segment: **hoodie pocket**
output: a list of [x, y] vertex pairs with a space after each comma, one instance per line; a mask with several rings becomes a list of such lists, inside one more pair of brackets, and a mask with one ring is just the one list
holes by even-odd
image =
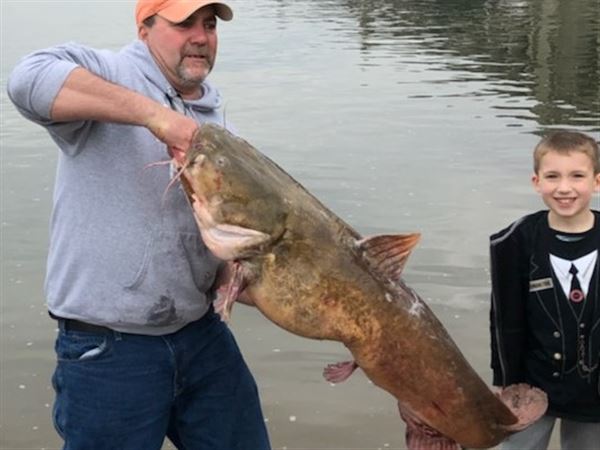
[[205, 293], [211, 286], [214, 281], [219, 261], [206, 247], [198, 234], [190, 233], [172, 233], [161, 231], [152, 234], [145, 245], [143, 256], [133, 276], [124, 286], [129, 290], [153, 290], [166, 287], [192, 289]]

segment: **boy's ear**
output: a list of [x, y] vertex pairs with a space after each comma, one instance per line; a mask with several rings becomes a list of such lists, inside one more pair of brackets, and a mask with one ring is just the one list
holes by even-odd
[[594, 191], [599, 192], [600, 192], [600, 173], [599, 173], [595, 175], [595, 186]]
[[539, 180], [540, 182], [539, 176], [535, 173], [534, 173], [531, 178], [531, 181], [534, 188], [538, 193], [539, 191]]

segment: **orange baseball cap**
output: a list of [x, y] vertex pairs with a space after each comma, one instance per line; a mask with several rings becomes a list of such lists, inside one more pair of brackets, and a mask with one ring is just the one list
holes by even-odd
[[144, 20], [156, 14], [174, 23], [180, 23], [186, 19], [197, 10], [208, 5], [214, 5], [215, 9], [215, 13], [221, 20], [228, 21], [233, 18], [233, 14], [232, 10], [229, 6], [222, 2], [207, 0], [138, 0], [135, 13], [137, 25], [141, 24]]

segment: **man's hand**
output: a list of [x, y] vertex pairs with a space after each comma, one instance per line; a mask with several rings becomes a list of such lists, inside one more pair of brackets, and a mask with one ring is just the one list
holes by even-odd
[[155, 113], [149, 119], [146, 126], [157, 138], [166, 144], [169, 155], [178, 161], [183, 162], [185, 154], [191, 145], [193, 137], [198, 127], [198, 123], [192, 119], [169, 108], [161, 105], [157, 108]]

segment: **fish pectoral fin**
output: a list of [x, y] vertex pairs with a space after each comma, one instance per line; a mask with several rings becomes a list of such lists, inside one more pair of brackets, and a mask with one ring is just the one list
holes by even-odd
[[238, 262], [229, 263], [227, 271], [229, 275], [227, 282], [222, 286], [217, 289], [217, 297], [213, 303], [215, 311], [220, 316], [222, 321], [229, 322], [232, 308], [234, 303], [239, 297], [246, 286], [246, 281], [244, 277], [243, 269]]
[[417, 244], [420, 239], [420, 233], [413, 233], [409, 234], [385, 235], [380, 235], [367, 238], [358, 241], [358, 246], [364, 252], [364, 256], [372, 267], [377, 271], [389, 279], [394, 280], [399, 279], [410, 254], [412, 250]]
[[358, 364], [354, 361], [346, 361], [330, 364], [323, 370], [323, 375], [326, 380], [332, 383], [338, 383], [344, 381], [358, 368]]
[[421, 421], [406, 408], [399, 403], [398, 406], [401, 418], [405, 421], [406, 425], [405, 435], [406, 445], [408, 450], [461, 450], [459, 444], [453, 440], [445, 436], [438, 431]]

